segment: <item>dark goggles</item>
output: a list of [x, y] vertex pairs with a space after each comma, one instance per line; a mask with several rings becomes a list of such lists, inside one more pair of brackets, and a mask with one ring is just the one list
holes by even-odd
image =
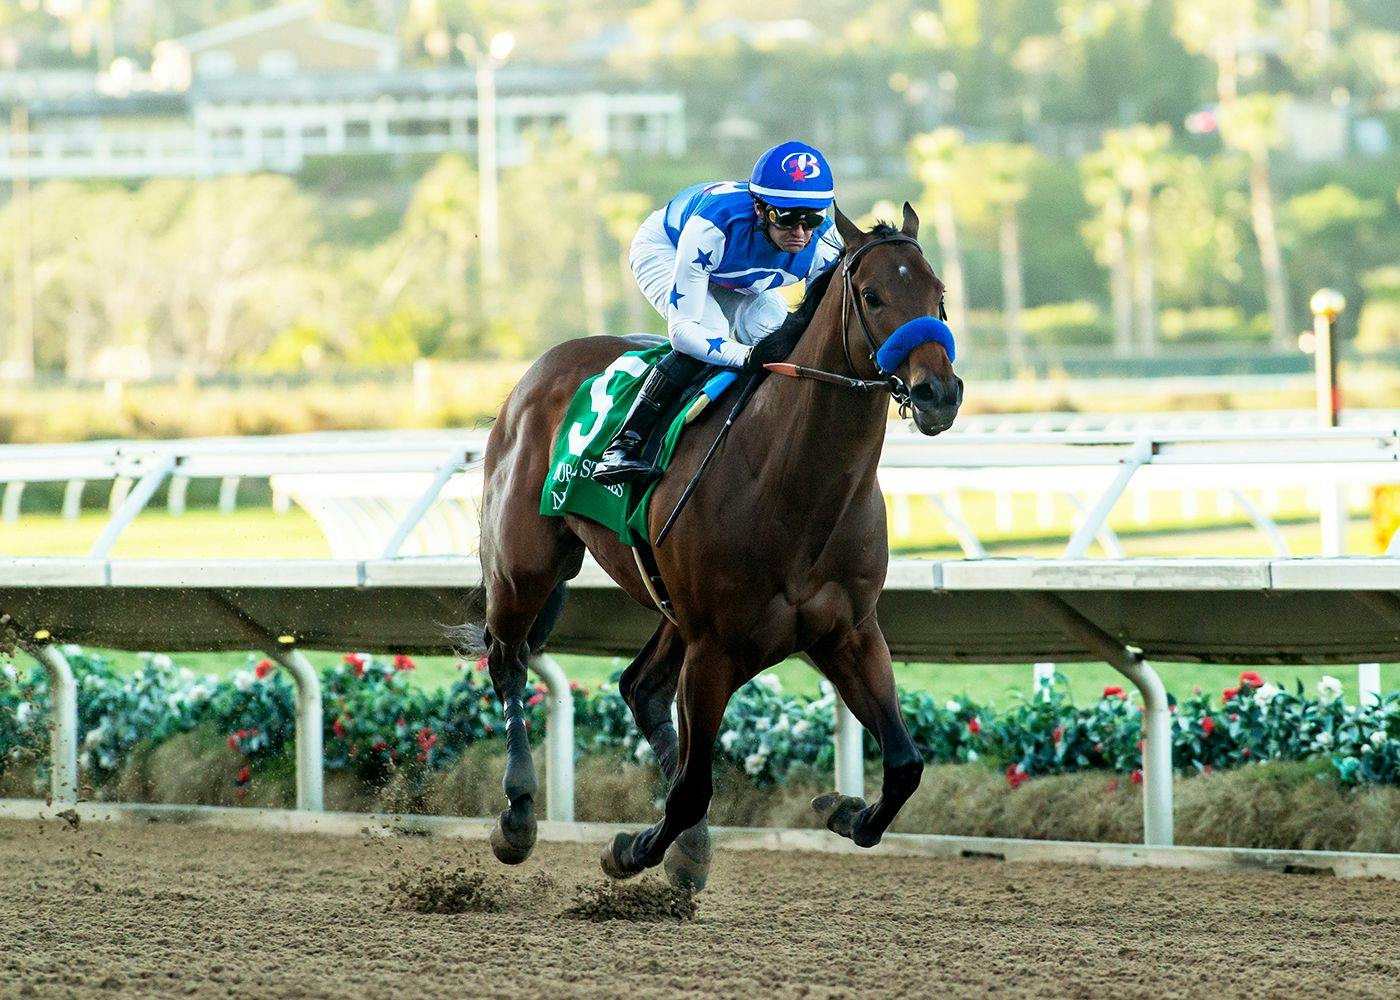
[[769, 205], [766, 209], [766, 217], [769, 224], [781, 229], [794, 229], [800, 224], [809, 230], [814, 230], [826, 221], [825, 213], [816, 209], [800, 207], [794, 208], [780, 208]]

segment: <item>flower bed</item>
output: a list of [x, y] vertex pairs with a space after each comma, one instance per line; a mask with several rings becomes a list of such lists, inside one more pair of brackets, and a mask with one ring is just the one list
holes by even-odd
[[[284, 671], [250, 657], [248, 668], [224, 680], [197, 677], [162, 655], [147, 655], [140, 670], [119, 677], [103, 659], [71, 646], [64, 650], [77, 675], [82, 767], [86, 781], [99, 788], [116, 776], [138, 748], [155, 746], [198, 727], [213, 727], [237, 756], [238, 768], [228, 776], [241, 793], [261, 768], [284, 758], [295, 731], [295, 692]], [[1340, 682], [1326, 677], [1314, 697], [1274, 686], [1252, 671], [1218, 697], [1199, 692], [1172, 707], [1173, 764], [1182, 773], [1207, 773], [1273, 761], [1322, 761], [1342, 785], [1400, 784], [1400, 694], [1361, 708], [1343, 703]], [[380, 658], [354, 652], [322, 674], [325, 766], [378, 784], [397, 774], [411, 781], [453, 767], [468, 746], [504, 733], [504, 718], [482, 663], [464, 665], [458, 680], [448, 689], [425, 691], [407, 682], [415, 663], [407, 656]], [[901, 705], [916, 743], [929, 764], [980, 762], [997, 768], [1013, 790], [1036, 776], [1092, 770], [1120, 771], [1131, 782], [1141, 781], [1141, 708], [1123, 688], [1109, 686], [1092, 705], [1075, 706], [1058, 682], [1041, 697], [998, 710], [963, 700], [940, 701], [923, 692], [902, 692]], [[776, 680], [765, 674], [735, 694], [718, 738], [719, 757], [760, 787], [784, 783], [796, 769], [831, 770], [834, 695], [811, 699], [786, 695]], [[18, 762], [35, 762], [40, 783], [47, 751], [48, 688], [42, 669], [21, 673], [8, 661], [0, 659], [0, 773]], [[614, 686], [591, 693], [575, 686], [575, 721], [579, 750], [622, 749], [644, 763], [653, 759]], [[539, 738], [545, 721], [545, 688], [536, 684], [526, 702], [532, 738]], [[872, 740], [865, 741], [868, 755], [877, 755]]]

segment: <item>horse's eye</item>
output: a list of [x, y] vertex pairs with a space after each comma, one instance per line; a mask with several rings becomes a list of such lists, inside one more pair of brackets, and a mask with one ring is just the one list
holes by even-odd
[[876, 292], [872, 289], [867, 288], [862, 291], [862, 296], [867, 306], [871, 308], [877, 308], [881, 305], [879, 297]]

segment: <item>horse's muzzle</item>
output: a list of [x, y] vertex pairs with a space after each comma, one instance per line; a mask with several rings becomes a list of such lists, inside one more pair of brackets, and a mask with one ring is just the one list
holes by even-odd
[[914, 423], [922, 434], [933, 436], [947, 430], [953, 425], [963, 398], [963, 380], [954, 375], [943, 378], [933, 378], [916, 384], [910, 388], [910, 401]]

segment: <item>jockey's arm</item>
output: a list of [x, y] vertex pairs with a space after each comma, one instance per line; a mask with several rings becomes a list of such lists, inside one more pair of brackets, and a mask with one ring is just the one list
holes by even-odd
[[844, 249], [843, 243], [835, 225], [829, 225], [817, 240], [817, 246], [808, 276], [808, 280], [815, 278], [829, 267], [842, 256]]
[[680, 232], [668, 314], [668, 333], [672, 346], [680, 352], [708, 363], [741, 368], [747, 360], [751, 348], [734, 340], [728, 322], [716, 307], [707, 308], [711, 273], [719, 266], [725, 247], [725, 237], [722, 231], [703, 218], [693, 216]]

